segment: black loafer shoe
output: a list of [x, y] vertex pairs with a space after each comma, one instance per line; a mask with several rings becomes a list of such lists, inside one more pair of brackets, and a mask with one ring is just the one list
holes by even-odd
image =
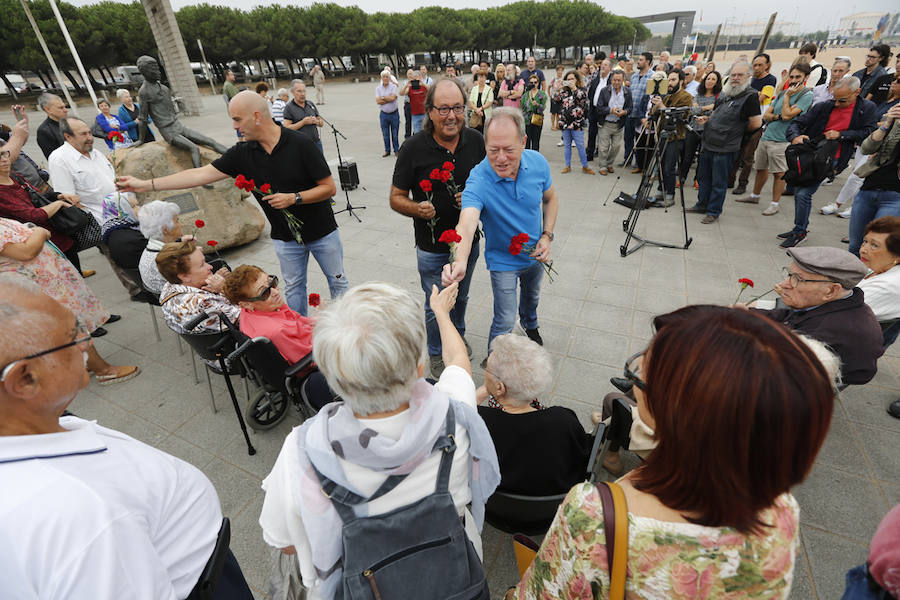
[[892, 417], [900, 419], [900, 399], [893, 401], [888, 407], [887, 411]]
[[539, 345], [543, 347], [543, 341], [539, 333], [538, 328], [534, 328], [532, 329], [525, 329], [525, 333], [527, 337]]
[[121, 315], [113, 314], [111, 314], [109, 318], [106, 322], [105, 324], [109, 324], [114, 323], [121, 320], [122, 319]]
[[99, 327], [96, 329], [90, 334], [92, 338], [98, 338], [106, 335], [108, 332], [105, 328], [101, 327]]
[[627, 394], [631, 391], [633, 387], [633, 383], [629, 380], [624, 378], [618, 377], [610, 377], [610, 383], [619, 390], [623, 393]]

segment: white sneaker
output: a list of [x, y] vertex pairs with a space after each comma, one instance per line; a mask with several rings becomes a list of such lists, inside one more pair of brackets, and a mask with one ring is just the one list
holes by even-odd
[[574, 148], [576, 147], [576, 143], [574, 141], [571, 143], [571, 147]]
[[769, 206], [761, 213], [764, 216], [770, 216], [778, 213], [779, 209], [779, 203], [770, 202]]
[[852, 207], [844, 210], [838, 213], [839, 218], [848, 219], [852, 216], [851, 215]]
[[565, 144], [564, 143], [563, 141], [559, 141], [557, 144], [557, 147], [561, 147]]
[[830, 215], [835, 213], [840, 210], [840, 205], [834, 202], [826, 205], [819, 209], [820, 214], [826, 215]]

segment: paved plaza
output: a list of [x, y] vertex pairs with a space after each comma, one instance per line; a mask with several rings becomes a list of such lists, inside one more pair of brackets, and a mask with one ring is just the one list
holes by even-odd
[[[760, 206], [735, 203], [730, 193], [719, 222], [701, 226], [700, 215], [687, 215], [692, 244], [688, 250], [646, 247], [623, 259], [619, 253], [627, 210], [606, 199], [611, 189], [633, 193], [639, 181], [636, 175], [587, 176], [577, 168], [565, 176], [558, 134], [549, 129], [549, 119], [540, 145], [551, 166], [561, 206], [552, 251], [558, 276], [552, 284], [545, 280], [539, 311], [541, 333], [557, 367], [551, 393], [543, 400], [572, 408], [588, 428], [590, 412], [599, 408], [612, 376], [620, 376], [626, 357], [647, 345], [653, 316], [692, 303], [728, 304], [736, 299], [738, 278], [751, 277], [759, 294], [771, 288], [789, 261], [774, 235], [792, 228], [793, 198], [784, 198], [780, 215], [761, 217], [771, 189], [767, 183]], [[249, 457], [221, 378], [213, 378], [218, 413], [212, 411], [203, 374], [196, 385], [189, 355], [179, 353], [174, 335], [162, 326], [162, 342], [156, 342], [147, 305], [133, 304], [98, 251], [83, 252], [82, 264], [99, 272], [87, 281], [111, 312], [123, 315], [123, 320], [108, 327], [109, 334], [95, 341], [100, 354], [112, 363], [140, 365], [143, 374], [130, 382], [101, 388], [92, 382], [69, 409], [189, 461], [207, 474], [219, 493], [224, 514], [232, 519], [232, 546], [257, 597], [264, 598], [271, 555], [257, 522], [264, 497], [259, 484], [271, 467], [286, 435], [300, 420], [293, 411], [273, 430], [250, 434], [258, 453]], [[880, 360], [878, 376], [867, 386], [852, 386], [841, 394], [829, 434], [808, 481], [794, 490], [801, 507], [801, 544], [798, 550], [792, 599], [837, 599], [842, 594], [845, 571], [866, 559], [868, 542], [882, 516], [900, 499], [900, 422], [886, 414], [885, 407], [900, 391], [900, 347], [895, 346]], [[410, 219], [391, 211], [387, 200], [395, 158], [384, 158], [373, 83], [330, 83], [321, 113], [344, 133], [340, 151], [358, 164], [361, 187], [349, 194], [354, 205], [366, 205], [361, 224], [345, 213], [338, 215], [346, 270], [351, 285], [374, 279], [394, 283], [421, 295]], [[472, 282], [466, 336], [475, 352], [471, 362], [479, 385], [493, 308], [488, 275], [481, 259]], [[485, 562], [495, 599], [517, 578], [510, 537], [486, 525], [483, 533]], [[235, 139], [221, 96], [206, 96], [204, 116], [184, 119], [185, 124], [230, 145]], [[654, 209], [641, 214], [636, 231], [651, 238], [679, 243], [683, 234], [681, 211]], [[257, 242], [222, 253], [232, 266], [249, 262], [277, 275], [280, 269], [267, 231]], [[813, 212], [807, 244], [846, 247], [840, 243], [849, 221]], [[327, 283], [314, 261], [309, 268], [309, 291], [327, 296]], [[814, 200], [814, 209], [834, 200], [848, 172], [831, 186], [821, 188]], [[335, 172], [336, 142], [327, 127], [321, 130], [326, 156]], [[32, 136], [25, 150], [33, 157], [42, 157], [33, 137], [43, 117], [31, 109]], [[684, 191], [688, 206], [696, 201], [696, 190]], [[346, 206], [343, 192], [338, 191], [336, 210]], [[82, 117], [94, 115], [89, 106], [81, 106]]]

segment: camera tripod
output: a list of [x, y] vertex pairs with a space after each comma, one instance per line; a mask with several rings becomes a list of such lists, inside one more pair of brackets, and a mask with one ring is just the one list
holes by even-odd
[[[644, 171], [637, 191], [633, 197], [622, 192], [615, 202], [630, 207], [629, 215], [623, 222], [623, 229], [626, 233], [625, 239], [620, 247], [620, 255], [624, 258], [646, 245], [650, 245], [665, 248], [688, 249], [693, 240], [688, 235], [684, 194], [684, 184], [680, 175], [681, 157], [676, 157], [676, 175], [678, 184], [684, 231], [684, 241], [683, 245], [654, 241], [640, 236], [634, 232], [640, 212], [648, 207], [648, 199], [652, 191], [653, 183], [652, 176], [655, 172], [662, 183], [662, 164], [666, 149], [676, 133], [674, 128], [666, 127], [659, 134], [660, 138], [656, 145]], [[638, 242], [634, 247], [628, 248], [632, 238]]]
[[[341, 187], [345, 193], [346, 201], [347, 203], [345, 208], [334, 212], [335, 215], [345, 212], [347, 212], [361, 223], [360, 217], [354, 213], [354, 210], [365, 210], [367, 206], [353, 206], [350, 200], [348, 188], [344, 186], [342, 181]], [[340, 150], [338, 136], [346, 140], [347, 138], [330, 122], [326, 119], [322, 118], [325, 123], [331, 128], [334, 135], [338, 158], [338, 166], [339, 172], [343, 163]]]

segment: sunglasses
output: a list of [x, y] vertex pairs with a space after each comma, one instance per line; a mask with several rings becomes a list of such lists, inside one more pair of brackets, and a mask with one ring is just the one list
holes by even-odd
[[271, 290], [278, 287], [278, 280], [277, 276], [269, 276], [269, 283], [257, 296], [248, 298], [246, 301], [251, 302], [263, 301], [268, 300], [271, 294]]
[[75, 327], [75, 339], [67, 343], [39, 352], [31, 354], [16, 360], [9, 363], [0, 370], [0, 383], [4, 382], [14, 365], [22, 361], [38, 358], [74, 346], [86, 344], [91, 341], [91, 335], [80, 321], [76, 320]]

